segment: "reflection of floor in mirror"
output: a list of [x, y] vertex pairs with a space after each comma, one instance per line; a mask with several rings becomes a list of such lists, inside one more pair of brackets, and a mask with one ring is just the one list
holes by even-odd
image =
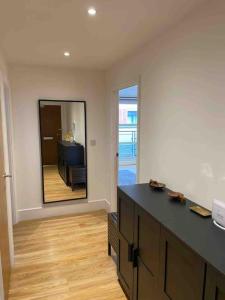
[[70, 187], [65, 184], [58, 172], [58, 167], [55, 165], [51, 166], [44, 166], [43, 171], [44, 169], [44, 184], [45, 198], [45, 202], [50, 202], [66, 200], [80, 198], [85, 198], [86, 196], [86, 190], [82, 187], [77, 187], [76, 190], [72, 191]]

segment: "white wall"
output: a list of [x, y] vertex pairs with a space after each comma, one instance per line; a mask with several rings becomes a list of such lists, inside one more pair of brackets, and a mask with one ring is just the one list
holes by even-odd
[[[14, 135], [14, 146], [16, 182], [16, 196], [18, 220], [25, 219], [29, 219], [59, 214], [86, 211], [105, 207], [105, 200], [107, 197], [107, 192], [105, 175], [106, 169], [106, 153], [105, 149], [106, 137], [105, 122], [106, 124], [105, 109], [105, 85], [103, 72], [86, 71], [60, 68], [30, 67], [24, 66], [11, 66], [9, 72], [12, 90], [13, 117]], [[43, 207], [42, 203], [41, 180], [40, 147], [39, 140], [38, 99], [77, 100], [87, 100], [87, 131], [88, 153], [88, 203], [84, 200], [71, 202], [65, 202], [62, 204], [46, 205]], [[96, 139], [96, 146], [91, 146], [89, 140]]]
[[[115, 136], [115, 131], [114, 127], [116, 98], [114, 91], [119, 88], [136, 83], [141, 79], [140, 162], [140, 182], [148, 182], [151, 177], [166, 183], [172, 189], [182, 192], [188, 197], [206, 207], [211, 208], [213, 198], [225, 199], [225, 86], [225, 2], [221, 0], [208, 2], [190, 15], [178, 25], [158, 38], [134, 55], [118, 63], [107, 74], [107, 94], [109, 110], [108, 115], [112, 122], [108, 129], [109, 135], [108, 146], [114, 149], [109, 160], [112, 162], [116, 144], [111, 142]], [[114, 187], [112, 187], [111, 194], [112, 207], [115, 207], [115, 198]], [[114, 168], [114, 164], [110, 164], [108, 175], [112, 183], [114, 177], [110, 177]]]
[[[68, 125], [67, 128], [68, 130], [73, 132], [74, 136], [76, 142], [79, 143], [85, 147], [85, 108], [84, 103], [80, 102], [76, 102], [78, 103], [71, 103], [69, 104], [71, 105], [67, 106], [67, 121]], [[74, 135], [73, 128], [73, 124], [75, 121], [75, 133]]]

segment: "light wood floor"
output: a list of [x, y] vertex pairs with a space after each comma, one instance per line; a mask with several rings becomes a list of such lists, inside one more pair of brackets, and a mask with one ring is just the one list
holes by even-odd
[[9, 300], [118, 300], [124, 300], [126, 299], [117, 281], [116, 270], [115, 264], [107, 254], [107, 230], [106, 215], [104, 211], [100, 211], [81, 215], [75, 215], [63, 217], [31, 221], [21, 222], [15, 226], [14, 231], [16, 262], [14, 270], [12, 271], [10, 287]]
[[73, 199], [82, 198], [86, 198], [86, 190], [83, 188], [79, 188], [79, 187], [74, 191], [72, 191], [71, 187], [67, 186], [59, 174], [57, 166], [52, 165], [54, 166], [44, 166], [43, 170], [44, 176], [44, 186], [45, 202], [49, 202], [66, 200]]

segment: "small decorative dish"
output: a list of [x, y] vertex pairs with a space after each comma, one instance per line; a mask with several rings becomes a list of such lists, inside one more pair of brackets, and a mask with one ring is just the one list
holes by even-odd
[[211, 217], [212, 214], [211, 211], [210, 211], [203, 207], [196, 205], [192, 205], [188, 208], [195, 213], [200, 215], [201, 216], [205, 218], [210, 217]]
[[155, 189], [162, 189], [166, 187], [167, 186], [163, 183], [160, 183], [156, 181], [151, 179], [149, 183], [150, 187], [154, 188]]
[[168, 195], [173, 199], [177, 200], [181, 202], [185, 202], [185, 199], [184, 194], [183, 194], [179, 192], [178, 192], [170, 191], [172, 192], [168, 192]]

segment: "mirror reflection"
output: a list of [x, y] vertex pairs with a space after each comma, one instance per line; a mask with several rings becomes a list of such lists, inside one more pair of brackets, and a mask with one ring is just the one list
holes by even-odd
[[43, 189], [43, 202], [47, 203], [70, 200], [87, 198], [87, 173], [86, 150], [86, 107], [84, 101], [59, 101], [39, 100], [40, 128], [41, 150]]

